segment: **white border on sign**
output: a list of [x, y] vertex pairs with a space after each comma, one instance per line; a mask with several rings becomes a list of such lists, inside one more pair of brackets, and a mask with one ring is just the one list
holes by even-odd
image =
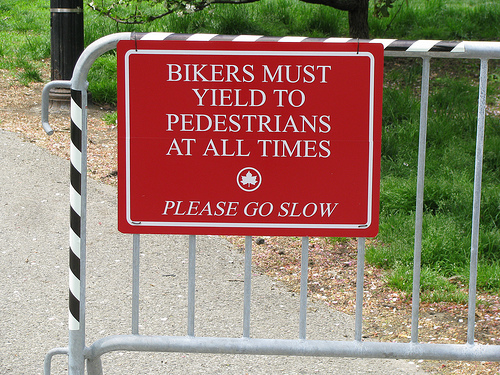
[[[373, 127], [375, 88], [375, 59], [372, 53], [364, 51], [275, 51], [229, 50], [132, 50], [126, 51], [125, 58], [125, 130], [126, 152], [126, 220], [129, 225], [137, 227], [168, 227], [191, 228], [243, 228], [266, 229], [360, 229], [367, 228], [371, 226], [373, 197], [374, 131]], [[129, 83], [130, 71], [129, 60], [131, 55], [157, 55], [159, 54], [165, 55], [242, 56], [298, 56], [321, 57], [340, 57], [344, 56], [355, 57], [368, 57], [370, 61], [369, 135], [369, 150], [367, 222], [362, 224], [304, 224], [282, 223], [257, 223], [217, 222], [165, 222], [132, 220], [131, 216], [130, 185], [130, 101]]]

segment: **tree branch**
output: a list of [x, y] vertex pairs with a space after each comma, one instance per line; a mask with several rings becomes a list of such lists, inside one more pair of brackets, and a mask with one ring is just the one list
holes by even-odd
[[212, 4], [243, 4], [252, 3], [260, 1], [261, 0], [214, 0], [207, 3], [207, 5]]
[[[190, 13], [200, 11], [213, 4], [246, 4], [261, 1], [259, 0], [164, 0], [125, 0], [121, 0], [117, 3], [111, 0], [111, 6], [104, 6], [105, 0], [102, 0], [102, 6], [100, 7], [95, 5], [93, 0], [87, 4], [94, 10], [118, 23], [127, 24], [142, 24], [159, 19], [173, 13]], [[307, 3], [323, 5], [344, 11], [349, 12], [350, 36], [357, 38], [367, 38], [369, 33], [368, 24], [368, 0], [299, 0]], [[151, 15], [151, 12], [142, 12], [144, 8], [138, 9], [138, 4], [159, 4], [163, 2], [165, 8], [164, 11], [158, 10], [160, 13], [156, 15]], [[134, 4], [136, 7], [134, 14], [119, 12], [117, 9], [121, 7], [127, 7]], [[397, 1], [395, 0], [385, 0], [388, 1]], [[118, 4], [119, 6], [115, 9]]]
[[[179, 8], [172, 8], [160, 14], [156, 15], [147, 16], [138, 14], [137, 11], [134, 14], [124, 18], [121, 18], [112, 14], [113, 6], [106, 9], [101, 8], [97, 6], [92, 2], [87, 4], [95, 11], [109, 18], [118, 23], [131, 25], [132, 24], [144, 24], [164, 17], [175, 12], [179, 11]], [[206, 2], [197, 7], [196, 11], [202, 10], [210, 4]]]
[[351, 11], [357, 9], [360, 5], [360, 1], [356, 0], [300, 0], [307, 3], [324, 5], [345, 11]]

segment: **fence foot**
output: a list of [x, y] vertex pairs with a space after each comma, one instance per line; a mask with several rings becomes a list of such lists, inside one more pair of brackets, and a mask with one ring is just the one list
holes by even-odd
[[96, 357], [98, 358], [88, 359], [87, 362], [87, 374], [90, 375], [102, 375], [103, 373], [102, 366], [102, 362], [100, 357]]
[[67, 355], [69, 351], [68, 348], [54, 348], [47, 353], [44, 360], [44, 370], [43, 374], [46, 375], [50, 375], [51, 371], [51, 361], [53, 356], [63, 354]]

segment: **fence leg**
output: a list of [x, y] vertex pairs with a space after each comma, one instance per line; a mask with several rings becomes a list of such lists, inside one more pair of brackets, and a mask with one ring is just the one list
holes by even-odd
[[54, 355], [58, 355], [63, 354], [67, 355], [68, 353], [68, 348], [54, 348], [47, 353], [44, 360], [44, 370], [43, 375], [50, 375], [51, 373], [51, 362]]
[[304, 340], [306, 339], [307, 315], [307, 304], [308, 282], [308, 261], [309, 241], [309, 237], [302, 237], [301, 258], [301, 267], [300, 290], [300, 302], [299, 325], [299, 339]]
[[420, 288], [422, 237], [423, 215], [424, 185], [426, 148], [427, 124], [430, 68], [430, 58], [427, 57], [423, 59], [423, 65], [421, 89], [420, 127], [419, 132], [418, 167], [417, 181], [416, 202], [415, 234], [413, 279], [412, 300], [411, 335], [411, 343], [418, 343], [419, 296]]
[[475, 161], [474, 195], [473, 202], [471, 248], [469, 287], [468, 322], [467, 343], [473, 346], [474, 342], [475, 319], [476, 301], [477, 274], [478, 258], [479, 224], [480, 224], [480, 205], [481, 197], [482, 175], [485, 123], [486, 100], [488, 65], [488, 59], [481, 59], [480, 72], [480, 80], [478, 106], [478, 112]]
[[355, 325], [355, 341], [362, 341], [362, 319], [364, 284], [364, 275], [365, 253], [365, 248], [366, 238], [358, 238], [358, 247], [357, 270], [356, 293]]
[[196, 235], [189, 235], [189, 241], [188, 280], [188, 336], [194, 337], [195, 323], [195, 276], [196, 254]]
[[243, 325], [243, 337], [248, 338], [250, 337], [250, 324], [251, 302], [251, 269], [252, 247], [252, 236], [245, 236], [245, 254], [244, 277], [244, 302]]
[[100, 356], [96, 358], [87, 360], [87, 374], [90, 375], [103, 375], [102, 362]]
[[140, 234], [133, 234], [133, 265], [132, 288], [132, 334], [139, 334], [139, 289], [140, 267]]
[[87, 155], [86, 151], [87, 127], [86, 109], [87, 105], [87, 91], [71, 90], [71, 142], [70, 157], [71, 161], [70, 174], [71, 185], [70, 190], [70, 222], [69, 283], [69, 341], [68, 345], [69, 365], [69, 375], [84, 375], [85, 361], [83, 353], [85, 346], [85, 291], [86, 247], [86, 220], [87, 170], [86, 163]]

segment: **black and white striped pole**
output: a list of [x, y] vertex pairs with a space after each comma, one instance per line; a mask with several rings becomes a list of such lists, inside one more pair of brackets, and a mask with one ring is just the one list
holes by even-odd
[[421, 57], [426, 54], [439, 56], [439, 54], [448, 53], [456, 54], [457, 57], [465, 52], [464, 46], [464, 42], [456, 41], [422, 40], [377, 39], [368, 39], [364, 40], [360, 39], [344, 38], [313, 38], [297, 36], [274, 37], [258, 35], [232, 35], [210, 34], [181, 34], [165, 32], [154, 32], [150, 33], [131, 33], [131, 39], [140, 40], [166, 40], [201, 41], [224, 41], [247, 42], [300, 42], [304, 43], [311, 42], [336, 43], [379, 43], [383, 45], [386, 56]]
[[69, 374], [83, 375], [85, 366], [83, 351], [85, 347], [85, 283], [86, 233], [86, 180], [87, 176], [86, 169], [86, 110], [87, 92], [71, 88], [71, 135], [70, 158], [70, 225], [69, 274]]
[[[70, 185], [70, 225], [69, 274], [69, 340], [68, 349], [70, 374], [84, 374], [85, 362], [82, 354], [85, 346], [85, 321], [84, 316], [85, 278], [86, 194], [86, 106], [87, 96], [86, 88], [82, 90], [54, 85], [50, 93], [50, 104], [59, 108], [69, 107], [71, 112]], [[83, 0], [50, 0], [51, 22], [51, 79], [54, 81], [71, 79], [77, 62], [84, 49]]]

